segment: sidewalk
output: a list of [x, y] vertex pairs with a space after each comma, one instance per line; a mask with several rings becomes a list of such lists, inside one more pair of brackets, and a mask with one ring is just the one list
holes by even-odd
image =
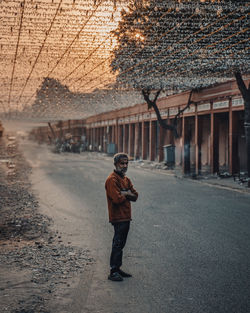
[[[148, 171], [155, 171], [160, 173], [164, 175], [174, 176], [179, 179], [189, 179], [194, 182], [201, 183], [206, 185], [238, 192], [242, 193], [246, 193], [250, 194], [250, 188], [247, 187], [247, 182], [241, 183], [239, 179], [232, 176], [225, 176], [225, 178], [220, 177], [216, 174], [212, 175], [206, 175], [195, 177], [190, 176], [186, 175], [184, 176], [181, 170], [177, 168], [173, 169], [169, 169], [164, 162], [159, 162], [144, 160], [130, 160], [129, 164], [130, 168], [134, 167], [142, 169]], [[91, 158], [104, 159], [112, 161], [113, 156], [105, 153], [99, 152], [90, 152], [82, 152], [82, 154], [87, 154]]]
[[138, 160], [140, 161], [130, 161], [130, 165], [137, 167], [147, 170], [151, 170], [160, 172], [162, 174], [174, 176], [179, 179], [189, 179], [198, 183], [206, 184], [207, 185], [239, 192], [244, 193], [250, 193], [250, 188], [247, 187], [247, 182], [241, 182], [238, 177], [229, 176], [225, 175], [225, 177], [221, 177], [216, 174], [212, 175], [195, 176], [187, 175], [184, 176], [180, 169], [169, 169], [163, 162], [161, 163], [150, 161]]
[[221, 177], [210, 175], [212, 176], [198, 178], [196, 181], [204, 184], [230, 190], [239, 192], [243, 193], [247, 193], [250, 194], [250, 188], [248, 187], [246, 182], [242, 183], [240, 182], [238, 178], [234, 179], [235, 178], [231, 176], [226, 178], [219, 178]]

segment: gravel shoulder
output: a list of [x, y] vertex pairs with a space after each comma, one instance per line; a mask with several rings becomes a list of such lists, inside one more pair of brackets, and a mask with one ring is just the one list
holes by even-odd
[[72, 303], [72, 294], [79, 281], [79, 275], [94, 263], [87, 250], [72, 246], [70, 242], [65, 243], [53, 225], [53, 220], [40, 212], [39, 203], [32, 191], [30, 180], [31, 168], [24, 158], [19, 149], [17, 139], [12, 134], [8, 134], [0, 140], [0, 261], [1, 265], [0, 272], [0, 312], [21, 313], [54, 312], [70, 312], [70, 307]]

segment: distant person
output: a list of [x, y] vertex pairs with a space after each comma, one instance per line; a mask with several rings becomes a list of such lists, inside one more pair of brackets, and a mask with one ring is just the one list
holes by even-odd
[[131, 217], [131, 205], [130, 201], [136, 201], [138, 197], [138, 194], [134, 188], [129, 178], [125, 176], [128, 168], [128, 155], [124, 153], [117, 153], [114, 157], [114, 161], [115, 169], [108, 177], [105, 184], [106, 193], [108, 205], [109, 220], [114, 227], [114, 234], [110, 259], [110, 273], [107, 279], [114, 281], [122, 281], [124, 277], [131, 277], [132, 275], [121, 270], [123, 251], [126, 241], [130, 225]]

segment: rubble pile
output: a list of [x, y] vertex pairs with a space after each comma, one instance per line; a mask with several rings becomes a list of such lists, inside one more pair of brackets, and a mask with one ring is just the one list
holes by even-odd
[[30, 190], [31, 189], [31, 185], [29, 181], [29, 175], [31, 170], [19, 152], [17, 142], [12, 139], [10, 144], [8, 138], [1, 139], [0, 145], [0, 161], [2, 160], [0, 168], [0, 232], [0, 242], [1, 246], [9, 245], [13, 241], [18, 242], [36, 239], [42, 236], [45, 238], [48, 234], [48, 227], [50, 223], [49, 218], [38, 213], [38, 203]]
[[[50, 227], [53, 223], [51, 219], [44, 215], [40, 214], [38, 210], [39, 204], [32, 192], [29, 177], [31, 169], [18, 150], [18, 145], [13, 136], [11, 140], [7, 138], [0, 138], [0, 259], [1, 266], [0, 273], [0, 312], [23, 313], [34, 313], [41, 312], [43, 313], [56, 312], [56, 310], [51, 308], [51, 303], [56, 303], [54, 297], [58, 297], [58, 292], [63, 299], [63, 292], [69, 293], [73, 283], [74, 275], [83, 271], [85, 266], [94, 262], [89, 256], [89, 251], [66, 245], [62, 242], [61, 237], [56, 231], [52, 231]], [[58, 312], [63, 310], [59, 304], [57, 308]]]

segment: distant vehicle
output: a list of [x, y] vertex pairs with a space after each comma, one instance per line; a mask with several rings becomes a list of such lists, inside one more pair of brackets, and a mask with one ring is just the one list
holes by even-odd
[[68, 152], [79, 153], [86, 150], [86, 142], [82, 140], [82, 137], [80, 136], [74, 136], [69, 133], [67, 133], [61, 141], [59, 138], [56, 138], [55, 145], [55, 152], [59, 153], [62, 152]]
[[15, 141], [16, 139], [17, 138], [13, 136], [9, 136], [8, 139], [10, 141]]

